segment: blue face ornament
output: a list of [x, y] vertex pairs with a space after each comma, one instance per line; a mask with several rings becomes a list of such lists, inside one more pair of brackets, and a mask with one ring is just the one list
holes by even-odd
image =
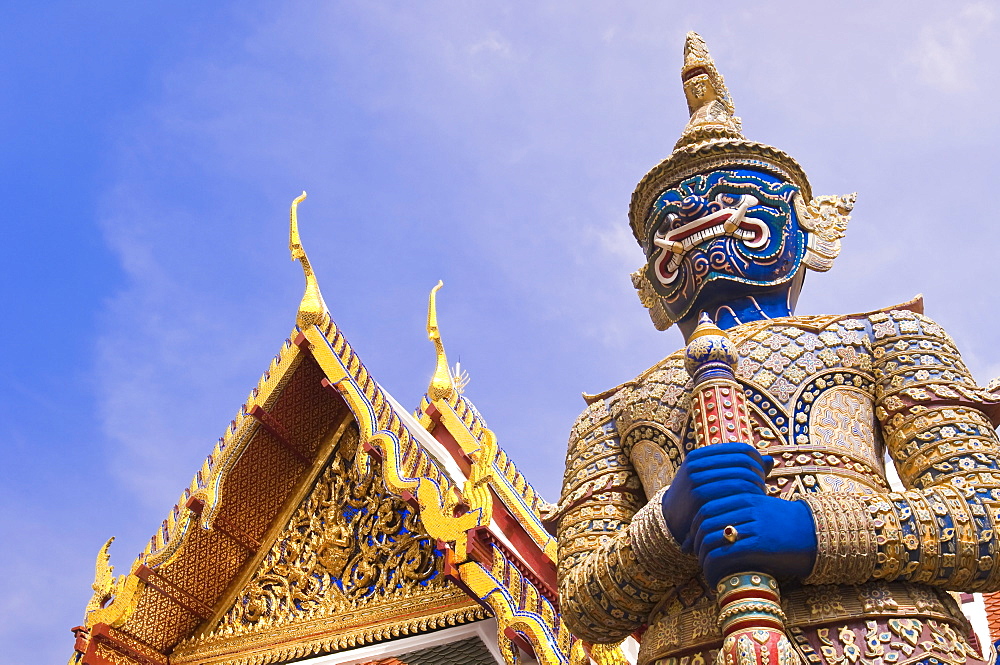
[[765, 172], [751, 169], [732, 169], [694, 176], [663, 192], [654, 203], [646, 226], [645, 251], [647, 258], [646, 275], [671, 320], [683, 324], [705, 310], [724, 328], [747, 320], [790, 315], [805, 273], [802, 269], [807, 247], [807, 234], [800, 226], [793, 202], [799, 188]]

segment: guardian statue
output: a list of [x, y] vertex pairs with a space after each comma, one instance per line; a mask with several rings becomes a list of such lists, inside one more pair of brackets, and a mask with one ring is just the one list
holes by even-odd
[[[593, 644], [613, 644], [632, 634], [640, 638], [641, 665], [788, 663], [901, 665], [993, 662], [970, 645], [970, 627], [951, 593], [1000, 590], [998, 523], [1000, 519], [1000, 453], [995, 426], [1000, 419], [1000, 393], [977, 387], [947, 332], [923, 314], [920, 299], [874, 312], [823, 316], [793, 315], [806, 270], [827, 271], [839, 252], [855, 196], [815, 196], [800, 164], [782, 150], [746, 139], [730, 96], [701, 38], [692, 32], [686, 39], [682, 79], [691, 118], [671, 154], [642, 178], [632, 197], [628, 218], [647, 261], [632, 279], [658, 330], [677, 324], [689, 344], [629, 382], [594, 396], [571, 430], [558, 518], [560, 600], [564, 619], [576, 635]], [[901, 484], [890, 486], [886, 464], [894, 466]]]

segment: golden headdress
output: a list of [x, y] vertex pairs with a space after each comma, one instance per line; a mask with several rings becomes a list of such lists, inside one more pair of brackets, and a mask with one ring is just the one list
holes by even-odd
[[630, 225], [640, 245], [645, 242], [648, 229], [644, 228], [652, 205], [663, 191], [696, 174], [729, 167], [756, 168], [772, 174], [800, 187], [802, 197], [807, 201], [811, 199], [811, 187], [801, 166], [788, 154], [769, 145], [747, 140], [743, 135], [741, 121], [735, 114], [734, 105], [725, 84], [700, 35], [690, 31], [686, 36], [681, 76], [690, 115], [690, 119], [672, 153], [646, 174], [638, 184], [632, 196], [629, 212]]

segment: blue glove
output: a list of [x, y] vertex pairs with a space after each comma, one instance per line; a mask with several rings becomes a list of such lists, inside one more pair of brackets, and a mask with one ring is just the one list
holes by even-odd
[[[740, 572], [758, 572], [767, 573], [779, 579], [804, 579], [812, 571], [817, 549], [815, 526], [811, 511], [805, 502], [787, 500], [758, 493], [741, 493], [715, 499], [704, 504], [692, 522], [693, 551], [697, 554], [707, 581], [713, 587], [727, 575]], [[731, 544], [722, 534], [726, 526], [734, 526], [738, 533], [737, 540]]]
[[764, 459], [754, 447], [745, 443], [729, 442], [702, 447], [688, 453], [662, 499], [662, 509], [668, 527], [677, 542], [686, 545], [689, 552], [693, 539], [692, 522], [703, 506], [712, 501], [732, 495], [746, 493], [764, 495], [764, 479], [774, 462], [770, 458]]

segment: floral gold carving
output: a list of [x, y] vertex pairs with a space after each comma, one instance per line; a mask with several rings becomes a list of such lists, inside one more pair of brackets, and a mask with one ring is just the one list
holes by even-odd
[[244, 627], [268, 618], [304, 616], [319, 606], [332, 604], [340, 606], [401, 588], [413, 588], [435, 577], [439, 567], [433, 544], [422, 531], [418, 518], [404, 503], [387, 493], [376, 461], [363, 469], [352, 463], [359, 433], [352, 427], [345, 435], [329, 464], [320, 476], [311, 494], [292, 515], [282, 535], [275, 541], [258, 571], [221, 621], [217, 629]]

